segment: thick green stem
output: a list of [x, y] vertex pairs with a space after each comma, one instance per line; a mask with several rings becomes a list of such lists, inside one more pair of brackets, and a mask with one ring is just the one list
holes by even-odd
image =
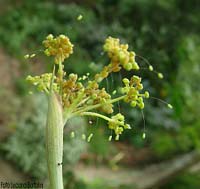
[[48, 173], [49, 177], [50, 189], [63, 189], [63, 179], [62, 170], [63, 150], [63, 126], [64, 128], [63, 121], [63, 115], [62, 106], [60, 101], [56, 95], [52, 91], [49, 95], [48, 102], [48, 113], [47, 117], [46, 134], [46, 151], [47, 155]]

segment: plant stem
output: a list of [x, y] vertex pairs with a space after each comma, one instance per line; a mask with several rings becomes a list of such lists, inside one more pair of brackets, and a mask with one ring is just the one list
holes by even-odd
[[48, 98], [48, 112], [47, 116], [46, 135], [46, 147], [48, 170], [49, 179], [50, 185], [50, 189], [63, 189], [63, 179], [62, 170], [63, 150], [63, 115], [62, 106], [60, 101], [56, 95], [56, 94], [51, 91]]
[[101, 118], [107, 121], [114, 121], [110, 118], [108, 118], [108, 117], [98, 113], [92, 112], [84, 112], [79, 115], [84, 116], [92, 116]]
[[101, 118], [109, 122], [114, 122], [118, 124], [123, 126], [125, 124], [120, 123], [119, 121], [115, 121], [112, 119], [104, 115], [98, 113], [92, 112], [84, 112], [79, 115], [86, 116], [92, 116]]
[[77, 111], [73, 112], [73, 115], [77, 115], [83, 112], [94, 109], [98, 108], [105, 105], [105, 104], [110, 103], [111, 103], [111, 104], [121, 100], [125, 98], [126, 95], [124, 95], [119, 97], [118, 97], [114, 99], [112, 99], [108, 101], [105, 103], [98, 104], [92, 105], [82, 108], [78, 109]]

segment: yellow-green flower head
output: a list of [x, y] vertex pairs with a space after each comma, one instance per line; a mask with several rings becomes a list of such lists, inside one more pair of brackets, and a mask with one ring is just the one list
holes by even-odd
[[58, 64], [60, 62], [62, 62], [67, 58], [73, 53], [73, 45], [70, 41], [68, 37], [64, 35], [60, 35], [57, 37], [55, 37], [51, 34], [49, 34], [43, 42], [44, 45], [46, 49], [44, 51], [47, 56], [55, 56], [55, 63]]
[[124, 99], [125, 102], [130, 103], [131, 106], [133, 107], [137, 106], [141, 109], [145, 108], [144, 107], [143, 97], [144, 98], [149, 98], [149, 92], [147, 91], [146, 90], [144, 94], [140, 94], [139, 91], [143, 89], [143, 86], [141, 82], [141, 78], [137, 76], [132, 76], [130, 80], [126, 78], [125, 78], [122, 80], [125, 86], [121, 89], [121, 92], [124, 94], [126, 94], [126, 97]]
[[116, 38], [108, 37], [105, 42], [104, 47], [104, 52], [105, 50], [108, 54], [109, 58], [111, 58], [111, 65], [114, 67], [113, 70], [116, 70], [116, 67], [118, 72], [119, 70], [119, 65], [121, 65], [124, 69], [128, 71], [133, 70], [131, 69], [138, 70], [139, 68], [139, 66], [135, 60], [135, 52], [131, 51], [129, 53], [128, 48], [128, 44], [120, 44], [120, 40]]
[[125, 122], [125, 120], [124, 116], [120, 113], [117, 114], [111, 117], [111, 119], [108, 123], [108, 125], [109, 129], [110, 129], [114, 130], [116, 135], [118, 135], [122, 134], [122, 133], [124, 129], [131, 129], [130, 125], [128, 124], [123, 123]]
[[[37, 88], [39, 91], [48, 93], [50, 89], [50, 85], [52, 77], [52, 73], [46, 73], [44, 74], [43, 74], [39, 76], [27, 76], [26, 80], [32, 84], [36, 86], [37, 86]], [[56, 93], [59, 89], [59, 88], [57, 84], [55, 83], [53, 83], [53, 89]], [[54, 79], [56, 79], [56, 76], [54, 76]]]

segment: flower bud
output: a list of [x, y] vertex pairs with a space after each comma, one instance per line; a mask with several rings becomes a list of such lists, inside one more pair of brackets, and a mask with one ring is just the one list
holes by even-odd
[[77, 18], [78, 21], [82, 20], [83, 16], [80, 14]]
[[171, 104], [167, 104], [168, 108], [173, 109], [173, 106]]
[[84, 134], [82, 134], [82, 140], [86, 140], [86, 135]]
[[115, 140], [118, 141], [119, 139], [119, 135], [116, 135]]
[[150, 71], [153, 71], [153, 66], [150, 65], [149, 68]]
[[124, 65], [124, 69], [127, 69], [125, 70], [130, 71], [132, 68], [132, 64], [130, 63], [128, 63]]
[[70, 135], [72, 139], [73, 138], [75, 137], [75, 134], [73, 130]]
[[139, 104], [139, 108], [142, 109], [144, 108], [144, 103], [142, 102], [140, 103]]
[[149, 92], [147, 91], [146, 90], [144, 94], [145, 98], [149, 98]]
[[129, 84], [129, 80], [126, 78], [125, 78], [122, 80], [125, 85], [128, 85]]
[[27, 59], [31, 56], [28, 54], [27, 54], [23, 57], [26, 59]]
[[136, 101], [132, 101], [131, 104], [132, 107], [134, 107], [138, 104], [137, 103]]
[[163, 79], [163, 77], [164, 77], [162, 73], [158, 73], [158, 78]]

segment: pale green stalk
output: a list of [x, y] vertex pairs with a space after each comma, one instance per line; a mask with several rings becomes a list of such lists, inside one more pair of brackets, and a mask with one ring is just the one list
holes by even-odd
[[[86, 116], [92, 116], [101, 118], [109, 122], [114, 122], [113, 119], [110, 118], [104, 115], [98, 113], [92, 112], [84, 112], [79, 115]], [[116, 123], [123, 126], [125, 124], [121, 124], [119, 121], [115, 121], [115, 123]]]
[[47, 116], [46, 135], [46, 148], [47, 156], [48, 172], [50, 185], [50, 189], [63, 189], [63, 179], [62, 170], [63, 150], [63, 118], [62, 107], [60, 101], [56, 95], [56, 94], [52, 92], [49, 94], [48, 101], [48, 112]]
[[53, 91], [52, 87], [54, 78], [55, 70], [55, 66], [54, 66], [51, 83], [50, 92], [48, 96], [48, 111], [47, 115], [46, 136], [46, 151], [48, 170], [50, 189], [63, 189], [63, 177], [62, 170], [63, 150], [63, 130], [64, 126], [63, 119], [63, 113], [61, 99], [59, 99], [59, 95], [56, 95]]

